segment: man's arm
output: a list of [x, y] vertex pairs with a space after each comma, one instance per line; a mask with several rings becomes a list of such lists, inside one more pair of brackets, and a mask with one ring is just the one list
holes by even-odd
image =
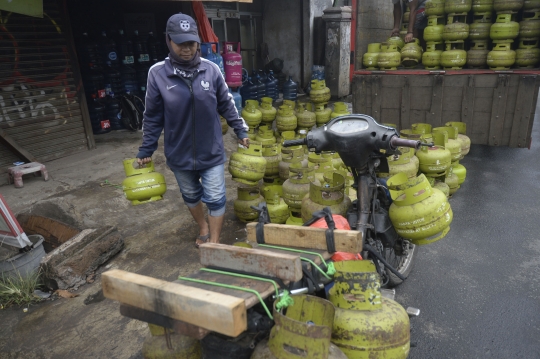
[[400, 30], [399, 28], [401, 20], [402, 14], [402, 10], [401, 1], [396, 2], [398, 3], [394, 3], [393, 16], [394, 14], [394, 24], [391, 36], [399, 36], [399, 32]]
[[410, 13], [409, 18], [408, 31], [405, 37], [405, 41], [406, 43], [411, 42], [414, 37], [414, 25], [416, 21], [416, 12], [418, 5], [418, 0], [413, 0], [409, 2], [409, 5]]

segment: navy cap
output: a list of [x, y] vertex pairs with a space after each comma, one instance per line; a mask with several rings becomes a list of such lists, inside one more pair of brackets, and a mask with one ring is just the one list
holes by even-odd
[[193, 18], [185, 14], [180, 13], [174, 15], [169, 18], [167, 22], [166, 31], [174, 43], [179, 44], [190, 41], [194, 41], [200, 44], [200, 37], [199, 39], [197, 24]]

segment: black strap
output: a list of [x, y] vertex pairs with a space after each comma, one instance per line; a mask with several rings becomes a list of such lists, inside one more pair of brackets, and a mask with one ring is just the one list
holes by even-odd
[[263, 244], [265, 243], [264, 236], [264, 224], [271, 223], [269, 214], [266, 202], [261, 202], [257, 207], [253, 206], [250, 207], [255, 210], [260, 213], [259, 214], [258, 222], [256, 226], [256, 239], [258, 244]]
[[304, 276], [304, 280], [308, 288], [308, 294], [313, 294], [318, 289], [317, 282], [312, 274], [308, 269], [308, 264], [304, 262], [302, 264], [302, 269]]
[[325, 218], [328, 228], [325, 232], [328, 253], [336, 253], [335, 244], [334, 234], [335, 224], [330, 207], [325, 207], [323, 210], [312, 213], [312, 218], [302, 225], [305, 226], [309, 226], [321, 218]]

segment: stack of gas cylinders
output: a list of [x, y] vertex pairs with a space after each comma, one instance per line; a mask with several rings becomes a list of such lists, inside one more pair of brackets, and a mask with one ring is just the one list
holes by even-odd
[[540, 1], [524, 0], [428, 0], [425, 5], [425, 13], [428, 18], [428, 25], [424, 30], [425, 49], [421, 47], [418, 39], [405, 45], [404, 38], [408, 31], [409, 11], [403, 13], [402, 30], [399, 36], [390, 37], [386, 42], [369, 44], [367, 51], [363, 57], [363, 65], [369, 70], [395, 70], [399, 67], [408, 68], [416, 68], [420, 63], [428, 70], [444, 69], [449, 70], [466, 68], [477, 69], [507, 70], [513, 68], [528, 69], [538, 67], [540, 60], [540, 50], [537, 45], [540, 35]]
[[163, 41], [157, 41], [152, 31], [143, 36], [136, 30], [129, 36], [122, 30], [108, 33], [103, 30], [99, 36], [91, 36], [87, 33], [83, 33], [77, 50], [85, 92], [88, 97], [89, 111], [93, 132], [96, 134], [105, 133], [111, 130], [124, 129], [121, 119], [120, 102], [118, 97], [125, 94], [130, 94], [144, 97], [146, 89], [148, 71], [151, 65], [165, 58], [168, 51]]

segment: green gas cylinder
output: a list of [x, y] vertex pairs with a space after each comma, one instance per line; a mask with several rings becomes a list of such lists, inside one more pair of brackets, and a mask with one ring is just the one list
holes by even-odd
[[419, 167], [419, 162], [418, 158], [414, 154], [414, 149], [405, 147], [397, 147], [401, 154], [397, 154], [387, 157], [390, 172], [388, 173], [379, 172], [377, 176], [381, 178], [388, 178], [398, 173], [403, 172], [411, 179], [416, 177]]
[[320, 185], [319, 181], [314, 178], [314, 168], [310, 166], [304, 166], [299, 162], [291, 163], [289, 167], [289, 177], [283, 184], [283, 199], [290, 209], [300, 211], [302, 203], [302, 200], [309, 191], [311, 182], [315, 182], [316, 184]]
[[257, 133], [258, 132], [256, 128], [254, 127], [250, 127], [247, 131], [247, 135], [250, 140], [252, 141], [256, 141]]
[[277, 142], [272, 144], [263, 145], [263, 150], [262, 154], [266, 161], [266, 165], [264, 175], [264, 177], [275, 177], [279, 176], [279, 163], [281, 160], [281, 156]]
[[458, 183], [459, 185], [463, 184], [466, 178], [466, 169], [463, 165], [458, 162], [460, 161], [455, 161], [454, 163], [453, 161], [451, 168], [452, 168], [452, 172], [458, 177]]
[[356, 192], [352, 186], [353, 186], [354, 182], [354, 178], [352, 174], [352, 173], [347, 170], [342, 169], [340, 170], [333, 170], [325, 172], [323, 176], [324, 181], [328, 182], [332, 181], [334, 173], [337, 173], [341, 175], [345, 178], [345, 195], [353, 202], [356, 198]]
[[372, 44], [368, 44], [368, 51], [363, 55], [362, 60], [363, 65], [365, 66], [367, 70], [376, 70], [378, 65], [378, 58], [379, 54], [381, 51], [381, 43], [370, 43]]
[[125, 196], [133, 205], [137, 205], [162, 199], [167, 188], [164, 176], [160, 172], [155, 172], [154, 165], [152, 161], [139, 168], [139, 166], [136, 158], [131, 158], [123, 161], [124, 170], [127, 177], [122, 183], [123, 191]]
[[196, 339], [176, 333], [171, 329], [167, 329], [153, 324], [149, 324], [150, 334], [144, 341], [142, 349], [142, 356], [146, 359], [197, 359], [201, 358], [202, 350], [200, 342]]
[[462, 122], [447, 122], [444, 126], [449, 126], [456, 127], [458, 131], [458, 141], [460, 141], [462, 150], [461, 152], [462, 156], [462, 158], [469, 153], [470, 149], [471, 142], [470, 138], [466, 135], [466, 123]]
[[343, 161], [337, 152], [323, 152], [320, 154], [324, 157], [326, 156], [330, 158], [331, 158], [334, 169], [338, 170], [345, 169], [346, 167]]
[[[524, 49], [516, 49], [516, 61], [515, 63], [518, 68], [532, 68], [536, 67], [540, 60], [540, 49], [536, 48]], [[539, 22], [540, 24], [540, 21], [536, 21]]]
[[424, 142], [430, 143], [433, 141], [432, 134], [432, 125], [431, 125], [427, 123], [412, 123], [411, 128], [413, 133], [420, 134]]
[[459, 183], [459, 179], [456, 174], [453, 173], [453, 170], [451, 166], [448, 172], [445, 177], [445, 182], [449, 187], [449, 195], [452, 196], [460, 187]]
[[516, 58], [516, 52], [511, 49], [512, 40], [493, 40], [494, 45], [492, 51], [489, 52], [487, 58], [487, 64], [491, 70], [503, 70], [510, 69], [510, 67], [514, 65]]
[[322, 183], [324, 180], [324, 173], [330, 171], [334, 170], [332, 162], [332, 159], [327, 157], [321, 157], [321, 162], [314, 163], [310, 162], [309, 161], [309, 166], [313, 167], [314, 169], [314, 173], [315, 179]]
[[499, 13], [502, 12], [508, 12], [518, 11], [522, 8], [524, 4], [524, 0], [494, 0], [494, 2], [493, 6], [495, 11]]
[[274, 135], [274, 131], [267, 125], [261, 125], [258, 129], [258, 131], [255, 138], [256, 141], [261, 143], [263, 146], [273, 144], [277, 142], [277, 140], [275, 136]]
[[278, 191], [271, 187], [266, 187], [263, 191], [263, 195], [266, 201], [271, 223], [284, 224], [289, 216], [289, 209], [287, 205], [281, 197]]
[[226, 119], [221, 116], [220, 115], [220, 120], [222, 131], [222, 135], [225, 135], [228, 131], [229, 127], [226, 121]]
[[262, 114], [258, 107], [258, 101], [254, 100], [246, 100], [246, 106], [242, 110], [242, 116], [245, 121], [250, 128], [255, 128], [261, 123], [262, 119]]
[[404, 67], [408, 68], [415, 67], [421, 60], [423, 51], [418, 39], [414, 39], [414, 41], [408, 43], [402, 48], [401, 53], [401, 62]]
[[338, 261], [334, 264], [336, 271], [334, 277], [335, 283], [329, 292], [329, 299], [334, 305], [336, 309], [332, 333], [332, 342], [338, 346], [349, 359], [368, 359], [372, 358], [403, 359], [408, 357], [410, 346], [410, 325], [409, 318], [404, 308], [396, 302], [381, 295], [379, 277], [374, 264], [369, 260]]
[[316, 104], [315, 107], [316, 123], [317, 127], [323, 126], [325, 124], [330, 121], [332, 111], [331, 109], [327, 107], [325, 108], [324, 104]]
[[302, 218], [305, 222], [312, 218], [312, 214], [317, 211], [319, 211], [326, 207], [330, 207], [332, 213], [345, 216], [347, 211], [351, 204], [351, 200], [345, 194], [345, 180], [343, 176], [337, 173], [334, 173], [332, 181], [324, 182], [320, 186], [314, 183], [310, 183], [310, 187], [309, 196], [304, 197], [301, 208]]
[[382, 70], [396, 70], [399, 65], [401, 61], [401, 57], [400, 53], [401, 47], [398, 48], [396, 44], [386, 43], [381, 43], [381, 52], [379, 53], [377, 65]]
[[[315, 104], [325, 104], [329, 101], [331, 97], [330, 90], [326, 85], [325, 80], [319, 80], [315, 79], [311, 81], [311, 90], [309, 95], [311, 101]], [[379, 46], [380, 49], [380, 43]]]
[[428, 24], [424, 31], [424, 40], [427, 42], [439, 42], [443, 40], [444, 25], [439, 23], [439, 19], [443, 17], [439, 16], [428, 16]]
[[447, 49], [441, 53], [441, 64], [445, 70], [462, 69], [466, 62], [467, 56], [467, 52], [463, 49], [464, 45], [463, 40], [457, 41], [447, 41], [445, 45]]
[[[446, 198], [449, 198], [450, 194], [450, 188], [447, 183], [440, 180], [438, 179], [440, 178], [427, 177], [426, 177], [430, 183], [432, 187], [438, 189], [445, 194]], [[439, 177], [444, 180], [444, 176], [441, 176], [443, 177]]]
[[261, 184], [260, 185], [260, 190], [262, 194], [266, 188], [269, 188], [274, 191], [278, 193], [280, 197], [283, 197], [283, 185], [284, 181], [281, 178], [277, 177], [264, 177]]
[[448, 139], [448, 135], [447, 132], [438, 132], [432, 134], [435, 146], [431, 147], [423, 146], [415, 153], [419, 160], [419, 171], [431, 177], [440, 177], [446, 173], [451, 164], [451, 154], [449, 150], [444, 147]]
[[273, 99], [269, 97], [262, 97], [260, 102], [259, 109], [261, 111], [262, 115], [261, 121], [266, 124], [272, 125], [270, 124], [275, 120], [277, 113], [277, 109], [272, 106]]
[[493, 0], [473, 0], [472, 3], [472, 9], [473, 13], [477, 13], [492, 12], [493, 10]]
[[279, 163], [279, 177], [285, 181], [289, 178], [289, 167], [292, 163], [299, 162], [303, 165], [307, 166], [307, 159], [305, 159], [305, 155], [304, 150], [301, 146], [292, 146], [294, 147], [282, 148], [281, 159]]
[[447, 142], [444, 147], [449, 150], [451, 154], [451, 162], [457, 161], [462, 158], [461, 150], [461, 146], [462, 146], [461, 142], [457, 140], [458, 132], [457, 128], [452, 126], [446, 126], [442, 127], [437, 127], [432, 130], [434, 133], [443, 132], [447, 132], [448, 136]]
[[388, 179], [387, 183], [393, 202], [389, 210], [389, 216], [398, 234], [417, 245], [422, 245], [432, 243], [443, 238], [448, 232], [452, 221], [453, 215], [450, 205], [444, 193], [437, 189], [432, 187], [426, 177], [422, 174], [413, 180], [409, 180], [404, 173], [400, 173]]
[[287, 99], [283, 100], [283, 105], [288, 107], [294, 111], [296, 106], [296, 102], [292, 100], [285, 100]]
[[490, 29], [490, 38], [493, 40], [504, 40], [515, 39], [519, 34], [519, 30], [520, 26], [518, 22], [512, 21], [512, 14], [508, 13], [499, 13], [495, 22]]
[[469, 34], [469, 25], [465, 21], [465, 19], [455, 15], [448, 15], [447, 23], [444, 27], [443, 34], [442, 32], [442, 37], [444, 41], [449, 41], [464, 40], [468, 38]]
[[316, 114], [313, 112], [309, 111], [305, 108], [305, 104], [299, 102], [297, 106], [296, 112], [297, 120], [297, 129], [303, 129], [310, 130], [316, 123]]
[[315, 296], [300, 295], [294, 297], [294, 303], [286, 308], [286, 315], [274, 307], [274, 315], [275, 325], [271, 330], [269, 340], [264, 340], [259, 343], [252, 354], [251, 359], [292, 359], [296, 358], [331, 359], [347, 359], [344, 353], [336, 346], [330, 342], [332, 334], [332, 328], [334, 320], [335, 310], [331, 302]]
[[393, 45], [395, 46], [397, 51], [399, 52], [405, 46], [405, 42], [404, 41], [401, 37], [397, 36], [394, 36], [387, 39], [386, 43], [381, 43], [383, 48], [385, 44], [388, 45]]
[[348, 110], [347, 104], [343, 102], [335, 102], [333, 111], [331, 114], [331, 119], [333, 119], [339, 116], [350, 114], [350, 113]]
[[426, 43], [426, 50], [422, 56], [422, 63], [426, 69], [431, 70], [440, 69], [440, 59], [442, 52], [442, 41], [434, 42], [436, 41], [430, 42], [432, 41]]
[[470, 11], [472, 7], [472, 0], [445, 0], [445, 11], [447, 14], [458, 13], [466, 13]]
[[278, 131], [282, 132], [285, 131], [294, 131], [297, 126], [297, 118], [294, 114], [293, 108], [287, 105], [283, 105], [278, 108], [276, 119], [276, 124]]
[[250, 207], [252, 206], [257, 207], [265, 200], [260, 194], [259, 188], [254, 186], [239, 186], [237, 189], [237, 198], [234, 202], [233, 206], [235, 215], [243, 222], [248, 222], [257, 221], [259, 216], [259, 212]]
[[290, 209], [289, 217], [288, 218], [286, 222], [287, 225], [293, 225], [302, 226], [304, 222], [303, 221], [301, 216], [301, 212]]
[[228, 169], [232, 176], [232, 179], [238, 182], [252, 186], [256, 185], [258, 181], [264, 177], [267, 162], [262, 153], [262, 146], [260, 142], [252, 141], [250, 144], [249, 149], [239, 143], [237, 152], [232, 153], [229, 163]]
[[444, 6], [445, 0], [428, 0], [425, 4], [425, 12], [426, 16], [430, 17], [431, 16], [441, 16], [445, 15], [445, 11]]

